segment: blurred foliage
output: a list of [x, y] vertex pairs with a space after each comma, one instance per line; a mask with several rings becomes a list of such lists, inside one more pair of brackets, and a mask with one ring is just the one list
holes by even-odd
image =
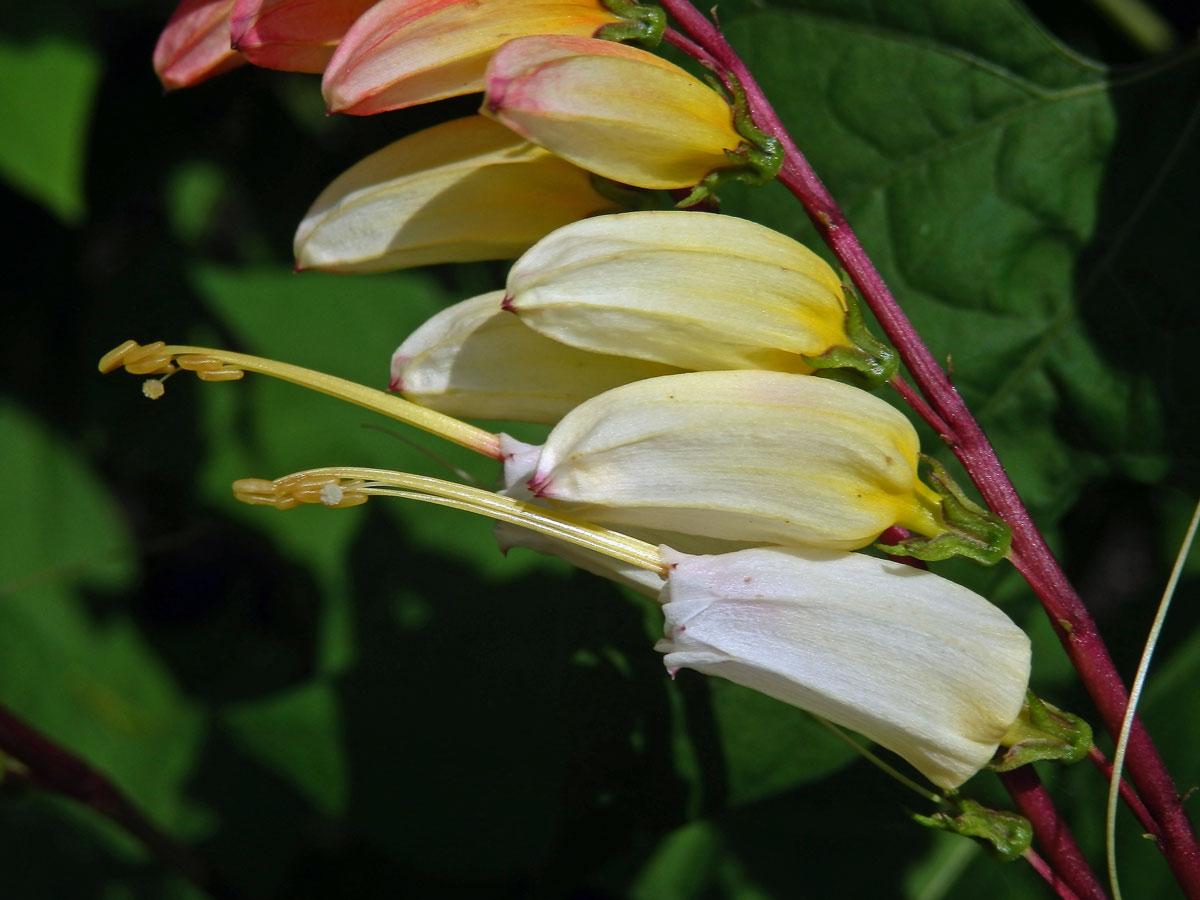
[[[473, 109], [472, 98], [366, 119], [325, 118], [316, 77], [244, 69], [164, 98], [148, 63], [168, 0], [49, 1], [12, 10], [0, 28], [0, 203], [16, 239], [9, 242], [0, 452], [10, 479], [0, 554], [0, 702], [105, 771], [166, 830], [209, 858], [248, 897], [564, 897], [707, 898], [1044, 896], [1027, 867], [994, 863], [967, 841], [924, 831], [906, 819], [927, 805], [861, 763], [798, 710], [687, 671], [670, 683], [655, 652], [656, 610], [548, 559], [496, 553], [486, 524], [443, 509], [376, 503], [354, 510], [277, 512], [235, 504], [228, 483], [328, 464], [374, 465], [442, 475], [451, 463], [490, 484], [490, 467], [434, 440], [370, 429], [375, 416], [264, 378], [208, 386], [177, 377], [154, 405], [127, 376], [98, 377], [94, 361], [123, 339], [222, 344], [383, 386], [392, 349], [432, 310], [502, 283], [503, 265], [448, 267], [382, 276], [291, 274], [290, 233], [319, 189], [351, 163], [404, 133]], [[720, 16], [936, 354], [952, 359], [955, 378], [1098, 618], [1122, 671], [1131, 673], [1198, 484], [1194, 356], [1200, 259], [1191, 246], [1200, 177], [1200, 60], [1194, 50], [1146, 63], [1096, 11], [1036, 5], [1074, 51], [1009, 0], [782, 0], [767, 4], [730, 0]], [[12, 897], [190, 897], [196, 893], [92, 812], [34, 792], [0, 794], [0, 862]], [[1197, 603], [1179, 602], [1169, 623], [1144, 715], [1184, 789], [1196, 782]], [[1060, 706], [1091, 713], [1039, 610], [1012, 572], [961, 565], [939, 569], [992, 596], [1033, 634], [1036, 688]], [[1044, 773], [1093, 860], [1101, 860], [1102, 782], [1086, 767]], [[1172, 896], [1166, 869], [1129, 819], [1120, 821], [1122, 876], [1144, 896]], [[779, 187], [729, 191], [725, 208], [808, 239], [800, 208]], [[995, 779], [981, 775], [967, 792], [1003, 807]], [[1192, 563], [1179, 595], [1195, 597], [1198, 568]], [[1181, 37], [1197, 26], [1182, 4]]]

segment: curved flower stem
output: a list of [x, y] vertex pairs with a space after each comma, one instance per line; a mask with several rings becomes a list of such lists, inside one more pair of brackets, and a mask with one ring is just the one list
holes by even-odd
[[1027, 765], [1008, 772], [999, 773], [999, 777], [1012, 797], [1018, 809], [1033, 825], [1035, 839], [1055, 872], [1081, 900], [1105, 900], [1109, 896], [1082, 854], [1065, 822], [1061, 818], [1044, 786], [1031, 766]]
[[[726, 82], [730, 73], [740, 81], [756, 126], [779, 139], [786, 155], [778, 179], [800, 200], [817, 230], [849, 274], [928, 402], [929, 420], [954, 451], [990, 508], [1004, 519], [1013, 530], [1011, 559], [1039, 598], [1111, 737], [1117, 740], [1129, 694], [1090, 615], [1041, 536], [984, 433], [947, 375], [922, 340], [872, 263], [839, 207], [787, 132], [748, 69], [717, 28], [687, 0], [660, 0], [662, 6], [703, 51], [702, 64], [715, 67]], [[1160, 847], [1187, 896], [1200, 898], [1200, 845], [1168, 771], [1140, 720], [1135, 719], [1129, 742], [1128, 774], [1160, 829]]]
[[185, 877], [207, 894], [219, 900], [237, 900], [240, 893], [215, 873], [201, 857], [163, 832], [151, 821], [103, 774], [72, 753], [38, 732], [0, 705], [0, 748], [24, 767], [18, 778], [23, 783], [72, 798], [118, 825], [142, 844], [159, 860]]

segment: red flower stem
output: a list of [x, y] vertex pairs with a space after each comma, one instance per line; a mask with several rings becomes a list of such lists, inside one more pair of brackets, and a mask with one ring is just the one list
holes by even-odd
[[1027, 765], [1008, 772], [999, 773], [999, 777], [1012, 797], [1018, 809], [1033, 825], [1035, 840], [1057, 874], [1081, 900], [1106, 900], [1108, 894], [1083, 856], [1069, 829], [1059, 814], [1049, 795], [1032, 766]]
[[106, 777], [87, 763], [29, 726], [0, 705], [0, 748], [25, 768], [16, 773], [20, 782], [72, 798], [118, 825], [140, 842], [163, 863], [175, 870], [212, 897], [224, 900], [235, 900], [240, 894], [214, 873], [204, 860], [163, 832], [151, 821]]
[[1027, 849], [1022, 856], [1031, 866], [1047, 883], [1055, 893], [1059, 896], [1060, 900], [1079, 900], [1079, 895], [1074, 892], [1056, 872], [1047, 864], [1043, 858], [1032, 849]]
[[[779, 139], [786, 155], [778, 179], [799, 199], [817, 230], [850, 275], [929, 404], [928, 409], [949, 428], [942, 433], [990, 508], [1008, 522], [1014, 534], [1010, 558], [1039, 598], [1097, 710], [1107, 732], [1116, 741], [1129, 696], [1090, 615], [1053, 556], [1000, 463], [984, 432], [885, 284], [831, 195], [789, 136], [755, 79], [718, 29], [687, 0], [660, 0], [662, 6], [705, 52], [701, 62], [716, 62], [728, 84], [730, 73], [740, 81], [756, 126]], [[1135, 718], [1131, 731], [1127, 761], [1130, 777], [1161, 831], [1160, 847], [1187, 897], [1200, 898], [1200, 844], [1169, 773], [1140, 720]]]
[[[1160, 838], [1158, 826], [1136, 793], [1127, 781], [1122, 778], [1118, 789], [1120, 796], [1139, 821], [1145, 830], [1157, 840]], [[1104, 777], [1106, 781], [1111, 782], [1113, 767], [1107, 757], [1094, 745], [1089, 749], [1088, 758]]]

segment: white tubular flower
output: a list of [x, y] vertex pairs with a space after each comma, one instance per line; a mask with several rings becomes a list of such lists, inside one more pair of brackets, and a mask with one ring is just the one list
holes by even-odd
[[839, 277], [820, 257], [796, 241], [760, 224], [730, 216], [677, 211], [649, 211], [610, 215], [572, 223], [545, 236], [515, 263], [508, 276], [505, 304], [531, 328], [559, 341], [592, 351], [631, 356], [689, 369], [766, 369], [810, 374], [815, 368], [805, 360], [854, 343], [846, 332], [846, 307]]
[[744, 685], [858, 732], [903, 757], [939, 788], [956, 788], [987, 763], [1022, 708], [1030, 670], [1030, 640], [1001, 610], [971, 591], [934, 574], [865, 555], [793, 548], [757, 548], [716, 556], [685, 556], [663, 547], [664, 558], [672, 567], [664, 590], [665, 638], [657, 644], [669, 672], [690, 668]]
[[392, 389], [425, 406], [459, 417], [513, 420], [552, 424], [580, 403], [611, 388], [637, 380], [679, 372], [676, 368], [638, 359], [588, 352], [550, 339], [525, 326], [517, 317], [501, 308], [504, 291], [496, 291], [458, 303], [436, 314], [408, 337], [396, 351], [391, 362]]
[[845, 550], [862, 548], [893, 524], [932, 538], [942, 533], [941, 498], [917, 478], [918, 438], [911, 424], [899, 411], [867, 392], [837, 382], [803, 375], [758, 371], [685, 373], [641, 381], [608, 391], [576, 407], [553, 429], [540, 454], [528, 487], [551, 507], [593, 522], [638, 529], [658, 529], [752, 543], [799, 544]]

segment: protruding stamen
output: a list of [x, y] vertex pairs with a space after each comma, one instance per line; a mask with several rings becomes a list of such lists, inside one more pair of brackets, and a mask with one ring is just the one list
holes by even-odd
[[603, 527], [573, 520], [530, 503], [488, 491], [430, 477], [377, 469], [336, 467], [300, 472], [271, 481], [260, 479], [242, 479], [233, 484], [234, 496], [243, 502], [289, 509], [303, 503], [316, 503], [337, 508], [359, 505], [373, 495], [419, 500], [475, 513], [530, 529], [656, 573], [666, 578], [668, 568], [656, 546]]
[[[193, 372], [203, 381], [226, 381], [240, 379], [247, 370], [265, 374], [342, 399], [417, 427], [497, 460], [502, 458], [498, 435], [418, 405], [400, 397], [319, 372], [250, 355], [197, 347], [169, 345], [159, 342], [142, 346], [133, 341], [127, 341], [103, 356], [99, 364], [100, 372], [107, 373], [123, 367], [132, 374], [171, 374], [179, 368]], [[162, 393], [151, 387], [151, 393]]]

